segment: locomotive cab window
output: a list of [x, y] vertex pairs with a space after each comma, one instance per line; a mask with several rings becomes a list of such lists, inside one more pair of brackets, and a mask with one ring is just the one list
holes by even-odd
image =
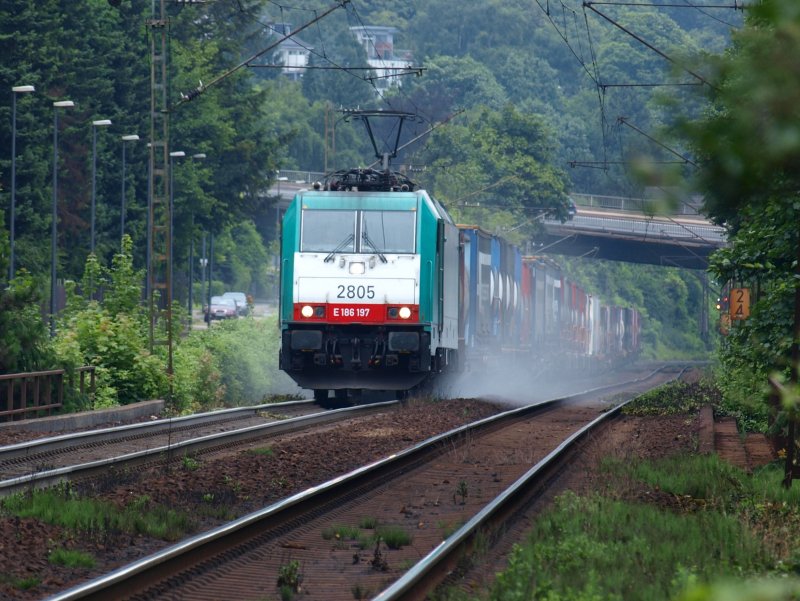
[[356, 211], [320, 210], [303, 210], [302, 217], [301, 251], [308, 252], [330, 252], [335, 250], [339, 252], [354, 252], [354, 236], [356, 221]]
[[416, 213], [409, 211], [362, 211], [361, 232], [359, 238], [361, 245], [361, 252], [366, 253], [372, 252], [397, 253], [415, 253], [415, 231]]
[[415, 253], [416, 213], [412, 211], [373, 211], [325, 210], [307, 209], [302, 211], [301, 252], [361, 253], [365, 254], [382, 253]]

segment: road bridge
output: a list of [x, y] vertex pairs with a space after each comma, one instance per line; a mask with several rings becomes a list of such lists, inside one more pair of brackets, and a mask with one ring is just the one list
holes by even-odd
[[544, 220], [545, 234], [537, 240], [535, 251], [572, 256], [697, 269], [706, 269], [710, 253], [728, 244], [725, 230], [698, 217], [690, 218], [683, 216], [661, 217], [647, 217], [641, 214], [627, 214], [599, 209], [590, 209], [581, 206], [573, 219], [564, 223], [556, 220]]

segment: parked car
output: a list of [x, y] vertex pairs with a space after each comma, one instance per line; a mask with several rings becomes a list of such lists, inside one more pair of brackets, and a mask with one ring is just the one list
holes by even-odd
[[238, 315], [245, 316], [250, 313], [250, 307], [247, 301], [246, 293], [240, 292], [226, 292], [222, 294], [223, 298], [228, 298], [233, 299], [236, 304], [237, 312]]
[[211, 299], [210, 306], [206, 308], [206, 316], [208, 320], [221, 319], [229, 319], [238, 317], [237, 308], [234, 299], [221, 296], [212, 296]]

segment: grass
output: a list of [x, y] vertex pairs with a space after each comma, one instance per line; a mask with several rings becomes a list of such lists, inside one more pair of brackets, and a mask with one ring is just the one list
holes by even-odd
[[3, 499], [2, 507], [5, 512], [21, 517], [35, 518], [47, 523], [61, 526], [73, 531], [91, 534], [121, 532], [129, 534], [139, 534], [170, 541], [178, 540], [195, 528], [190, 516], [162, 506], [145, 507], [148, 503], [137, 500], [128, 508], [120, 509], [111, 503], [76, 497], [58, 488], [19, 494]]
[[[570, 492], [559, 497], [551, 510], [541, 517], [526, 543], [514, 548], [506, 571], [499, 575], [493, 588], [483, 598], [493, 600], [542, 599], [654, 601], [675, 599], [692, 586], [722, 579], [796, 573], [800, 567], [800, 556], [787, 532], [797, 532], [800, 525], [800, 490], [784, 491], [779, 484], [783, 473], [776, 467], [768, 467], [751, 477], [712, 456], [687, 456], [654, 462], [607, 462], [603, 468], [617, 484], [647, 483], [649, 489], [668, 494], [675, 506], [665, 507], [599, 495], [579, 497]], [[798, 582], [779, 583], [777, 591], [800, 590]], [[774, 599], [798, 598], [777, 595]], [[757, 588], [773, 589], [773, 584]], [[709, 598], [732, 599], [726, 596]]]
[[274, 455], [274, 450], [270, 447], [261, 447], [259, 448], [255, 448], [248, 450], [248, 453], [256, 455], [262, 455], [260, 456], [270, 457]]
[[33, 576], [24, 578], [4, 573], [0, 573], [0, 583], [8, 584], [20, 590], [26, 591], [35, 588], [41, 583], [41, 579]]
[[[526, 541], [515, 546], [505, 571], [499, 574], [491, 589], [468, 596], [454, 588], [439, 590], [437, 600], [528, 601], [781, 601], [800, 598], [800, 487], [782, 488], [783, 466], [771, 464], [749, 474], [711, 455], [686, 454], [653, 461], [605, 459], [601, 464], [602, 490], [583, 496], [565, 492], [538, 520]], [[696, 411], [700, 406], [711, 402], [717, 411], [718, 392], [706, 385], [668, 385], [637, 400], [626, 412], [636, 415], [676, 415]]]
[[361, 534], [361, 533], [358, 527], [346, 525], [336, 525], [324, 529], [322, 532], [322, 538], [325, 540], [358, 540]]
[[380, 538], [390, 549], [399, 549], [406, 545], [410, 544], [412, 540], [412, 536], [406, 530], [401, 527], [392, 525], [388, 525], [384, 526], [379, 526], [375, 531], [376, 538]]
[[376, 517], [370, 516], [365, 516], [360, 519], [359, 524], [359, 528], [365, 529], [372, 530], [376, 529], [378, 525], [378, 521]]
[[375, 517], [364, 517], [359, 521], [359, 526], [341, 525], [336, 525], [326, 528], [322, 532], [322, 539], [327, 540], [333, 540], [337, 542], [348, 541], [353, 541], [359, 549], [366, 549], [372, 547], [380, 539], [389, 549], [399, 549], [411, 543], [412, 537], [408, 532], [401, 527], [390, 525], [379, 525]]
[[677, 380], [654, 389], [640, 396], [623, 408], [623, 413], [630, 415], [644, 416], [651, 415], [671, 415], [696, 412], [702, 406], [706, 404], [720, 405], [721, 401], [721, 395], [715, 386], [709, 381], [690, 383]]
[[540, 520], [525, 545], [515, 547], [507, 571], [499, 575], [489, 599], [618, 599], [628, 601], [651, 601], [671, 599], [689, 583], [697, 580], [704, 581], [721, 576], [730, 577], [763, 571], [771, 565], [765, 547], [736, 517], [713, 511], [705, 511], [680, 515], [654, 506], [611, 499], [598, 495], [582, 498], [569, 493], [560, 497], [552, 510]]
[[72, 568], [91, 568], [95, 566], [95, 560], [93, 556], [87, 553], [77, 550], [69, 550], [61, 548], [53, 550], [50, 554], [49, 559], [51, 564]]

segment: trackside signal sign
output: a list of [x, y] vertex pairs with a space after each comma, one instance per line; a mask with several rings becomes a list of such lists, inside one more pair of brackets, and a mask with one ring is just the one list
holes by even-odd
[[732, 320], [739, 320], [748, 318], [750, 311], [750, 292], [749, 288], [735, 288], [730, 290], [730, 294], [729, 315]]

